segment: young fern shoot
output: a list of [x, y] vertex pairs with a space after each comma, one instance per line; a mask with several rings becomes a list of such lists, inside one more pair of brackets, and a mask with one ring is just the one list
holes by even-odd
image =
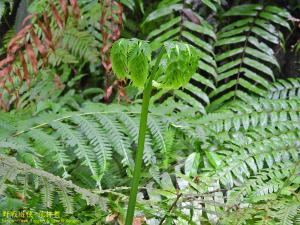
[[161, 48], [157, 58], [152, 60], [152, 52], [150, 46], [146, 41], [135, 39], [121, 39], [114, 43], [111, 52], [112, 64], [112, 68], [114, 72], [119, 79], [129, 78], [133, 85], [143, 90], [143, 97], [140, 122], [138, 144], [133, 175], [125, 225], [132, 225], [139, 183], [141, 175], [142, 162], [147, 124], [148, 111], [152, 88], [154, 86], [163, 89], [177, 89], [187, 84], [192, 76], [197, 71], [199, 57], [195, 48], [188, 44], [174, 41], [165, 42]]

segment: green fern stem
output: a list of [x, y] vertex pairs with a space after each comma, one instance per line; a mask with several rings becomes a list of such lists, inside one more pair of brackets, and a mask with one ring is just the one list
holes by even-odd
[[145, 88], [143, 92], [143, 96], [141, 113], [140, 122], [139, 132], [138, 145], [136, 156], [132, 182], [131, 187], [129, 200], [126, 218], [125, 225], [132, 225], [135, 209], [138, 187], [140, 181], [142, 165], [144, 148], [145, 140], [145, 138], [147, 127], [148, 111], [151, 94], [152, 88], [152, 82], [157, 72], [158, 66], [164, 52], [162, 49], [151, 72], [151, 74], [149, 78]]

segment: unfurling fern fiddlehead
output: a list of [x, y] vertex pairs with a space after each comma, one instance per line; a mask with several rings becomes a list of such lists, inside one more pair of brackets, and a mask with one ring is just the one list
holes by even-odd
[[151, 62], [151, 56], [152, 52], [150, 47], [147, 42], [135, 39], [128, 40], [124, 39], [121, 39], [114, 44], [112, 50], [112, 66], [113, 70], [120, 79], [130, 78], [133, 84], [133, 85], [143, 89], [143, 98], [139, 134], [138, 145], [136, 157], [132, 184], [128, 206], [126, 220], [126, 225], [131, 225], [133, 220], [135, 206], [139, 182], [141, 175], [142, 162], [145, 140], [149, 104], [153, 83], [159, 88], [170, 89], [178, 88], [188, 83], [191, 77], [197, 69], [199, 56], [194, 48], [190, 45], [179, 42], [165, 42], [157, 58]]

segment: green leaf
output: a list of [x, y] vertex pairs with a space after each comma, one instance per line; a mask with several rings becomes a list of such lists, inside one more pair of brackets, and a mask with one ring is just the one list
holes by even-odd
[[211, 66], [208, 64], [207, 64], [201, 60], [199, 60], [198, 65], [199, 69], [203, 70], [208, 73], [212, 75], [213, 77], [217, 77], [217, 74], [215, 68]]
[[192, 79], [196, 80], [194, 81], [200, 82], [200, 83], [209, 87], [213, 89], [215, 89], [216, 88], [213, 83], [212, 81], [197, 73], [195, 73], [192, 77]]
[[[230, 70], [224, 73], [219, 74], [218, 78], [217, 76], [217, 81], [221, 81], [222, 80], [230, 77], [234, 75], [239, 73], [239, 68], [235, 68], [235, 69]], [[240, 58], [239, 61], [241, 61]]]
[[[224, 64], [224, 65], [219, 66], [217, 69], [219, 74], [220, 74], [240, 64], [241, 63], [241, 59], [239, 57], [238, 59], [234, 60]], [[220, 80], [222, 79], [217, 79]]]
[[242, 68], [242, 72], [243, 71], [245, 76], [250, 79], [256, 82], [261, 85], [267, 89], [271, 86], [270, 85], [269, 82], [262, 77], [251, 71], [245, 68]]
[[256, 34], [267, 41], [271, 42], [275, 44], [279, 44], [279, 40], [278, 36], [276, 36], [258, 27], [253, 27], [252, 30], [252, 32]]
[[200, 39], [196, 36], [191, 33], [187, 32], [188, 31], [183, 31], [182, 34], [183, 38], [184, 37], [194, 44], [207, 51], [212, 54], [213, 54], [213, 50], [211, 45], [204, 41]]
[[286, 9], [275, 6], [272, 6], [270, 5], [265, 7], [265, 11], [267, 11], [273, 14], [277, 14], [282, 17], [285, 17], [287, 19], [291, 18], [291, 15]]
[[179, 38], [175, 35], [179, 35], [180, 31], [180, 27], [177, 27], [177, 28], [169, 30], [169, 31], [159, 36], [150, 43], [151, 48], [153, 51], [156, 50], [162, 46], [164, 41], [168, 41], [173, 40]]
[[209, 99], [205, 92], [204, 92], [199, 88], [195, 86], [190, 83], [188, 83], [184, 88], [186, 89], [201, 99], [206, 103], [209, 103]]
[[270, 33], [273, 34], [276, 32], [276, 29], [274, 25], [269, 21], [262, 19], [256, 19], [255, 22], [255, 24], [259, 26]]
[[172, 19], [166, 23], [162, 24], [159, 28], [154, 30], [148, 35], [148, 39], [150, 39], [157, 35], [162, 33], [163, 32], [164, 32], [173, 26], [181, 21], [181, 17], [176, 17]]
[[215, 12], [217, 11], [217, 9], [215, 5], [209, 0], [202, 0], [202, 2]]
[[241, 5], [233, 7], [224, 14], [222, 15], [227, 16], [257, 16], [257, 11], [263, 9], [263, 6], [259, 4], [243, 4], [245, 5]]
[[222, 161], [218, 154], [214, 152], [210, 151], [205, 151], [206, 156], [210, 164], [216, 169], [221, 165]]
[[234, 96], [235, 96], [235, 91], [231, 91], [223, 95], [219, 98], [214, 101], [209, 105], [207, 107], [207, 111], [211, 112], [218, 108], [221, 104], [230, 99]]
[[242, 33], [248, 32], [250, 30], [250, 26], [243, 26], [245, 27], [240, 27], [235, 29], [224, 32], [219, 33], [218, 35], [218, 39], [220, 39], [228, 37], [235, 36]]
[[225, 59], [229, 57], [231, 57], [243, 52], [243, 48], [241, 47], [239, 48], [233, 49], [221, 54], [217, 55], [216, 57], [216, 61], [220, 61]]
[[212, 97], [218, 94], [219, 94], [224, 91], [236, 85], [237, 85], [237, 80], [232, 80], [220, 86], [209, 94], [209, 97]]
[[260, 17], [262, 17], [268, 20], [270, 20], [275, 23], [287, 28], [289, 30], [291, 30], [290, 26], [286, 21], [286, 20], [272, 13], [265, 12], [261, 12], [263, 13], [260, 13]]
[[253, 60], [249, 58], [246, 57], [244, 60], [244, 63], [249, 66], [262, 72], [268, 75], [269, 75], [274, 81], [275, 79], [273, 72], [270, 68], [263, 64], [255, 60]]
[[244, 36], [238, 36], [225, 38], [218, 40], [216, 44], [215, 45], [215, 46], [219, 46], [231, 44], [235, 44], [237, 43], [244, 42], [246, 40], [246, 36], [242, 35]]
[[267, 93], [267, 92], [257, 87], [251, 83], [241, 78], [239, 80], [239, 84], [250, 91], [255, 93], [261, 96], [265, 96]]
[[273, 55], [268, 55], [257, 50], [249, 47], [247, 47], [245, 51], [247, 53], [252, 56], [260, 59], [266, 62], [272, 63], [272, 64], [278, 68], [280, 68], [280, 67], [276, 59]]
[[272, 48], [271, 48], [263, 42], [260, 42], [257, 38], [253, 37], [249, 37], [248, 40], [253, 46], [269, 55], [273, 56], [274, 54], [274, 52]]
[[221, 27], [220, 33], [225, 33], [223, 32], [228, 31], [232, 30], [236, 28], [243, 27], [246, 25], [251, 24], [254, 20], [254, 18], [247, 18], [243, 19], [240, 19], [234, 22], [233, 22], [226, 26], [222, 28]]
[[206, 113], [206, 112], [202, 104], [194, 98], [192, 97], [188, 94], [180, 90], [174, 90], [174, 95], [180, 99], [184, 101], [188, 104], [192, 106], [193, 106], [193, 108], [197, 109], [204, 114]]
[[188, 176], [196, 176], [198, 173], [198, 167], [200, 163], [200, 153], [193, 152], [195, 153], [190, 154], [185, 161], [185, 167], [184, 165], [185, 174]]
[[198, 33], [207, 35], [214, 39], [215, 40], [216, 40], [216, 36], [214, 32], [212, 32], [214, 31], [205, 26], [196, 24], [188, 21], [184, 21], [182, 25], [187, 28], [191, 30], [192, 31], [198, 32]]
[[157, 19], [164, 16], [171, 14], [175, 11], [178, 11], [183, 9], [183, 5], [181, 4], [175, 4], [171, 5], [166, 6], [168, 7], [160, 8], [158, 9], [149, 14], [145, 20], [143, 24], [144, 26], [144, 24]]

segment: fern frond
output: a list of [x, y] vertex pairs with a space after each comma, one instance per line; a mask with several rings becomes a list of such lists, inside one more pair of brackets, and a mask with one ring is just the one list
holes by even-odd
[[108, 137], [116, 152], [117, 151], [123, 158], [122, 163], [132, 168], [133, 164], [133, 160], [131, 155], [129, 139], [128, 138], [124, 133], [121, 126], [116, 121], [114, 117], [110, 117], [103, 114], [96, 114], [94, 115], [97, 120], [105, 130], [108, 135]]
[[151, 134], [155, 142], [155, 143], [161, 151], [166, 152], [166, 145], [164, 137], [164, 135], [166, 124], [162, 124], [161, 121], [155, 119], [155, 117], [152, 117], [150, 114], [148, 117], [148, 127]]
[[67, 155], [65, 150], [61, 145], [56, 139], [55, 137], [39, 130], [31, 130], [28, 134], [30, 137], [34, 139], [35, 143], [45, 149], [47, 150], [42, 153], [46, 154], [52, 162], [56, 162], [58, 164], [58, 168], [63, 170], [63, 177], [68, 177], [69, 175], [67, 171], [67, 165], [70, 161], [69, 156]]
[[58, 194], [60, 198], [60, 200], [65, 209], [67, 214], [72, 214], [74, 210], [74, 204], [73, 199], [74, 198], [70, 197], [71, 192], [66, 188], [63, 186], [58, 184]]
[[277, 218], [280, 224], [285, 225], [290, 225], [297, 224], [297, 221], [295, 221], [296, 217], [296, 216], [300, 214], [300, 205], [299, 201], [295, 200], [292, 202], [284, 202], [283, 204], [279, 204], [279, 206], [275, 206], [273, 207], [277, 210], [273, 213], [274, 218]]
[[[129, 135], [132, 141], [137, 145], [138, 141], [138, 137], [139, 131], [137, 124], [137, 122], [133, 120], [130, 116], [124, 113], [120, 113], [118, 116], [118, 118], [123, 124], [125, 126], [129, 133]], [[155, 164], [156, 162], [156, 158], [153, 150], [152, 147], [150, 139], [149, 134], [146, 134], [145, 144], [144, 155], [144, 160], [147, 166], [148, 165]]]
[[228, 131], [232, 129], [237, 131], [241, 129], [247, 130], [250, 128], [260, 127], [264, 127], [269, 124], [274, 124], [274, 125], [278, 122], [294, 121], [298, 121], [299, 100], [295, 99], [287, 100], [280, 100], [282, 99], [275, 100], [259, 99], [258, 101], [249, 99], [247, 104], [240, 101], [234, 102], [230, 105], [227, 106], [229, 110], [220, 110], [202, 117], [197, 123], [201, 126], [208, 127], [216, 132]]
[[79, 127], [82, 132], [86, 137], [89, 140], [90, 144], [94, 146], [94, 151], [97, 157], [97, 161], [101, 169], [99, 172], [99, 178], [101, 181], [101, 178], [107, 167], [108, 161], [111, 157], [111, 145], [110, 145], [106, 135], [99, 125], [92, 120], [79, 116], [75, 116], [71, 118], [75, 123], [79, 125]]
[[74, 153], [76, 154], [78, 158], [83, 160], [82, 164], [88, 167], [95, 178], [99, 176], [98, 172], [99, 173], [100, 169], [97, 163], [96, 164], [96, 159], [97, 157], [94, 151], [87, 145], [87, 141], [83, 139], [81, 134], [79, 133], [69, 125], [65, 123], [63, 123], [59, 121], [55, 121], [49, 124], [58, 132], [61, 137], [66, 143], [67, 145], [71, 147], [75, 147]]
[[82, 60], [94, 63], [95, 63], [98, 57], [97, 47], [97, 43], [93, 37], [94, 36], [91, 36], [89, 32], [85, 31], [77, 31], [79, 30], [71, 26], [71, 28], [64, 31], [63, 33], [62, 48], [70, 50], [70, 51], [74, 57], [84, 59]]
[[42, 178], [43, 188], [41, 190], [42, 199], [44, 207], [47, 208], [51, 208], [52, 206], [53, 199], [54, 197], [54, 193], [55, 189], [53, 185], [48, 182], [46, 178]]
[[95, 194], [89, 190], [80, 187], [74, 184], [70, 181], [65, 180], [52, 174], [40, 169], [33, 168], [26, 164], [22, 163], [18, 161], [13, 157], [6, 156], [1, 154], [0, 158], [1, 164], [1, 175], [4, 175], [1, 180], [1, 184], [5, 184], [5, 181], [8, 180], [12, 183], [14, 183], [18, 175], [30, 174], [35, 176], [41, 178], [43, 182], [41, 184], [43, 185], [42, 189], [43, 193], [42, 195], [45, 206], [47, 207], [51, 206], [52, 192], [56, 190], [61, 197], [60, 199], [62, 203], [66, 209], [68, 213], [71, 213], [73, 209], [73, 192], [81, 195], [82, 199], [86, 200], [87, 204], [92, 205], [98, 205], [104, 208], [106, 207], [105, 200], [100, 197], [99, 195]]
[[224, 13], [224, 16], [229, 18], [239, 16], [243, 18], [230, 24], [222, 28], [218, 34], [218, 40], [214, 46], [224, 50], [216, 56], [216, 60], [219, 64], [217, 81], [218, 85], [217, 89], [211, 92], [209, 97], [215, 99], [207, 110], [212, 111], [219, 107], [224, 102], [232, 98], [239, 98], [238, 90], [247, 93], [265, 97], [270, 86], [268, 82], [275, 79], [274, 72], [280, 68], [270, 44], [281, 44], [282, 33], [277, 27], [286, 28], [290, 30], [290, 26], [287, 21], [289, 17], [289, 13], [284, 9], [269, 5], [265, 6], [258, 4], [244, 4], [246, 5], [235, 6]]

